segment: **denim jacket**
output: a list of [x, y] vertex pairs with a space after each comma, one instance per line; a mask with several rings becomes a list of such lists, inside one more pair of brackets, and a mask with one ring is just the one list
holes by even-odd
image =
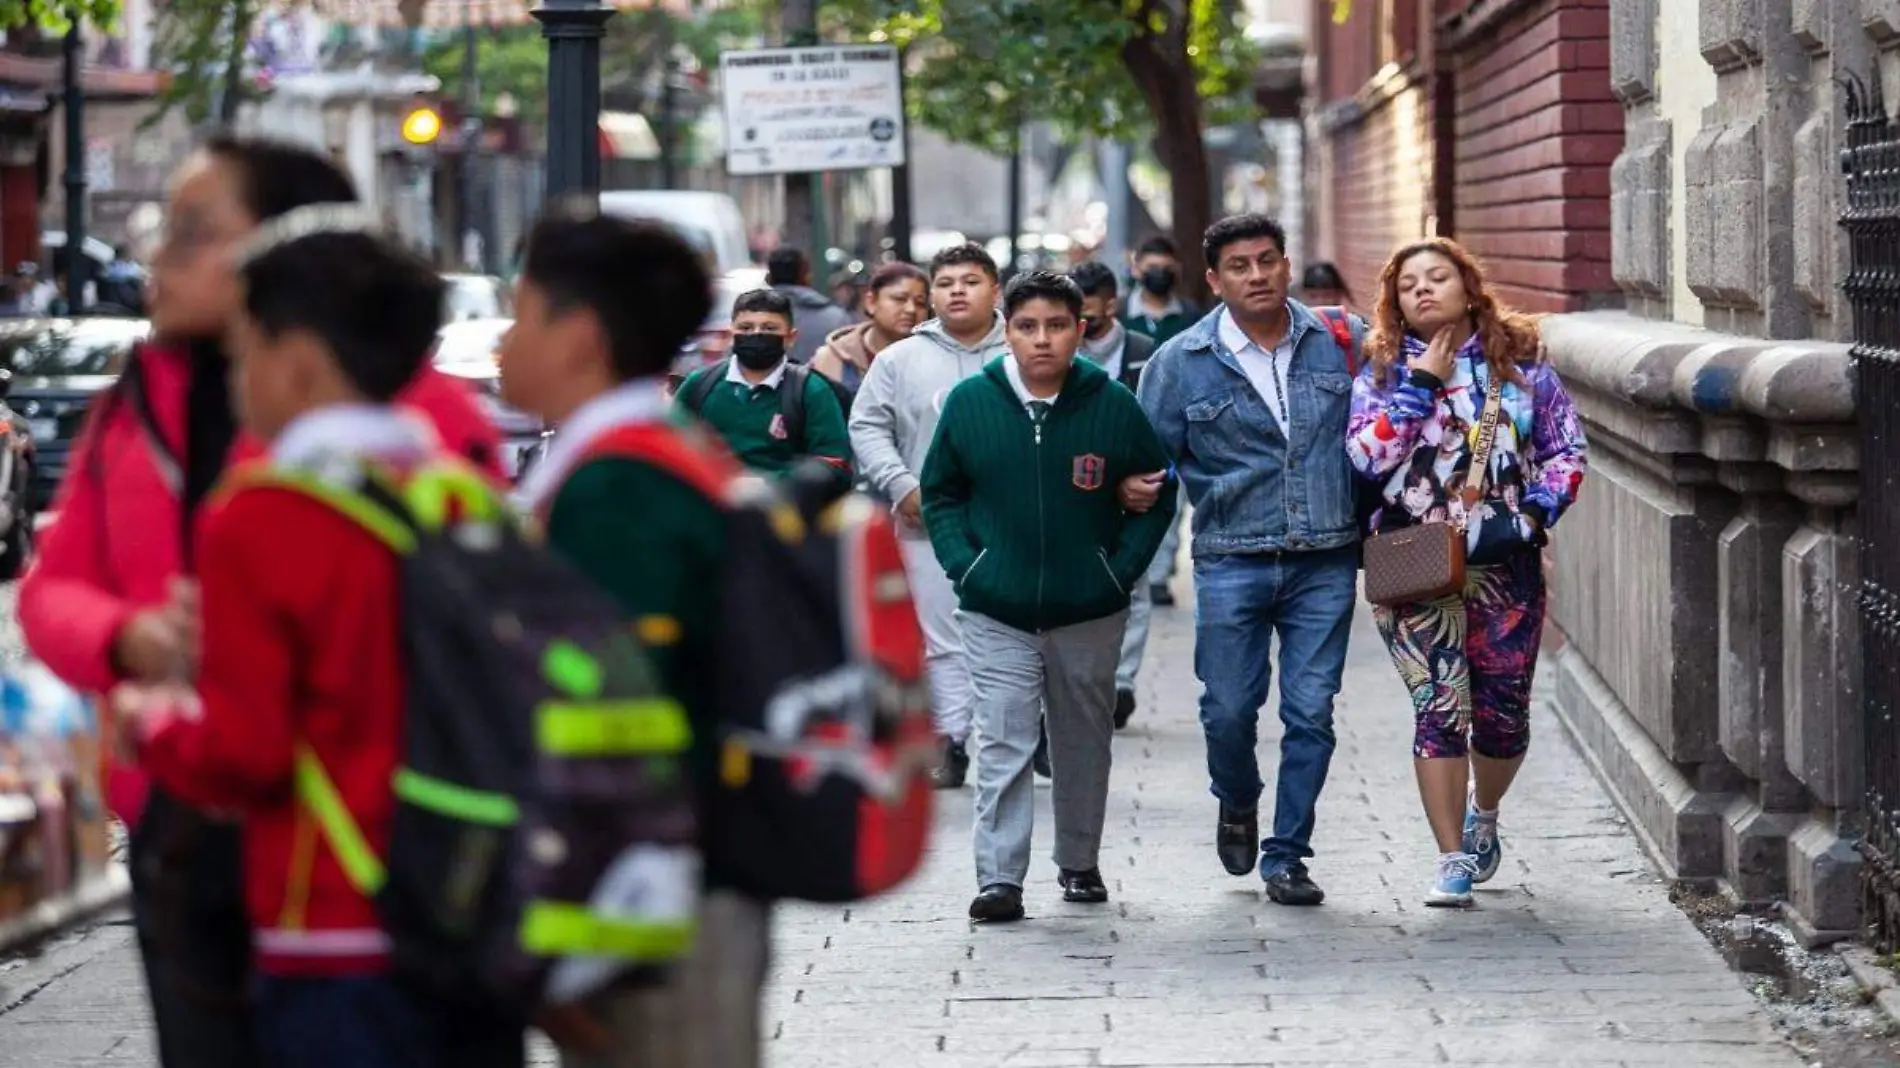
[[[1302, 304], [1288, 300], [1294, 344], [1289, 383], [1291, 442], [1219, 336], [1219, 308], [1164, 346], [1150, 361], [1141, 380], [1139, 398], [1174, 463], [1193, 507], [1193, 554], [1197, 557], [1242, 553], [1318, 551], [1343, 547], [1357, 542], [1353, 475], [1343, 446], [1353, 387], [1352, 364], [1320, 317]], [[1356, 349], [1366, 333], [1363, 322], [1354, 317], [1352, 329]]]

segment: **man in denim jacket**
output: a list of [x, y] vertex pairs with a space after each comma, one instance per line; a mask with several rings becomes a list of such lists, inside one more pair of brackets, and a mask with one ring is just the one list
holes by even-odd
[[[1244, 214], [1216, 222], [1203, 239], [1209, 281], [1224, 304], [1162, 348], [1149, 363], [1139, 389], [1140, 400], [1174, 462], [1193, 507], [1192, 548], [1197, 605], [1196, 671], [1203, 685], [1200, 707], [1213, 793], [1220, 802], [1216, 849], [1227, 871], [1238, 877], [1258, 868], [1271, 899], [1285, 905], [1318, 905], [1325, 896], [1306, 871], [1316, 806], [1335, 747], [1333, 704], [1341, 683], [1356, 592], [1358, 558], [1353, 479], [1343, 446], [1354, 366], [1318, 314], [1287, 297], [1291, 278], [1283, 228], [1265, 215]], [[1264, 788], [1255, 754], [1258, 717], [1270, 689], [1272, 637], [1278, 633], [1284, 732], [1271, 837], [1260, 840], [1256, 807]], [[1355, 348], [1365, 327], [1352, 321]]]

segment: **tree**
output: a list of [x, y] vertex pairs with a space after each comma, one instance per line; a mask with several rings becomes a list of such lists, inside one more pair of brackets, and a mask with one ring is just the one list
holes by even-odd
[[223, 126], [234, 123], [242, 103], [262, 98], [262, 92], [244, 78], [246, 52], [262, 7], [262, 0], [160, 0], [155, 18], [151, 62], [154, 69], [167, 70], [172, 75], [157, 97], [157, 105], [140, 125], [148, 128], [163, 120], [172, 110], [182, 108], [193, 126], [214, 120]]
[[834, 0], [827, 12], [832, 33], [891, 41], [908, 47], [912, 57], [910, 99], [913, 118], [955, 140], [1001, 154], [1010, 151], [1022, 120], [1051, 121], [1072, 137], [1154, 138], [1157, 155], [1170, 175], [1173, 222], [1183, 250], [1185, 281], [1198, 292], [1203, 288], [1197, 238], [1212, 220], [1212, 181], [1204, 137], [1206, 123], [1235, 120], [1251, 113], [1247, 92], [1256, 58], [1225, 0]]

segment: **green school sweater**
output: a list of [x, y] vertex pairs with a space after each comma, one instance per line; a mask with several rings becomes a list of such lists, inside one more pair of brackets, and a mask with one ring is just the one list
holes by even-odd
[[675, 412], [689, 414], [686, 400], [699, 380], [711, 374], [720, 378], [708, 395], [698, 417], [717, 432], [740, 461], [750, 469], [770, 475], [783, 475], [799, 460], [809, 456], [822, 459], [836, 471], [840, 480], [848, 483], [851, 477], [848, 436], [843, 410], [833, 390], [818, 373], [808, 373], [805, 378], [805, 441], [792, 441], [783, 436], [781, 400], [777, 388], [765, 385], [750, 387], [724, 380], [726, 362], [699, 369], [686, 378], [675, 394]]
[[713, 772], [715, 727], [706, 684], [718, 669], [717, 627], [726, 517], [712, 501], [669, 472], [635, 459], [604, 457], [583, 463], [562, 483], [549, 510], [546, 532], [549, 545], [617, 600], [646, 643], [667, 691], [684, 705], [694, 732], [693, 767], [708, 783]]
[[1146, 515], [1126, 514], [1116, 498], [1119, 482], [1130, 475], [1167, 469], [1168, 457], [1134, 395], [1089, 360], [1078, 359], [1040, 428], [1036, 427], [1003, 369], [1007, 353], [950, 391], [922, 475], [923, 512], [937, 558], [956, 585], [961, 607], [1022, 630], [1041, 631], [1101, 618], [1125, 609], [1173, 520], [1172, 494]]

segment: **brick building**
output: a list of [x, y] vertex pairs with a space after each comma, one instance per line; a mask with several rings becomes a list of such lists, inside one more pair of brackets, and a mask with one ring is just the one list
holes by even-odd
[[1371, 304], [1379, 269], [1394, 246], [1434, 233], [1456, 237], [1484, 258], [1504, 298], [1526, 311], [1573, 311], [1621, 303], [1611, 272], [1609, 170], [1624, 145], [1624, 115], [1609, 83], [1609, 0], [1360, 0], [1345, 7], [1345, 21], [1334, 21], [1335, 0], [1315, 0], [1312, 19], [1314, 71], [1310, 116], [1312, 210], [1306, 259], [1335, 260], [1364, 306]]

